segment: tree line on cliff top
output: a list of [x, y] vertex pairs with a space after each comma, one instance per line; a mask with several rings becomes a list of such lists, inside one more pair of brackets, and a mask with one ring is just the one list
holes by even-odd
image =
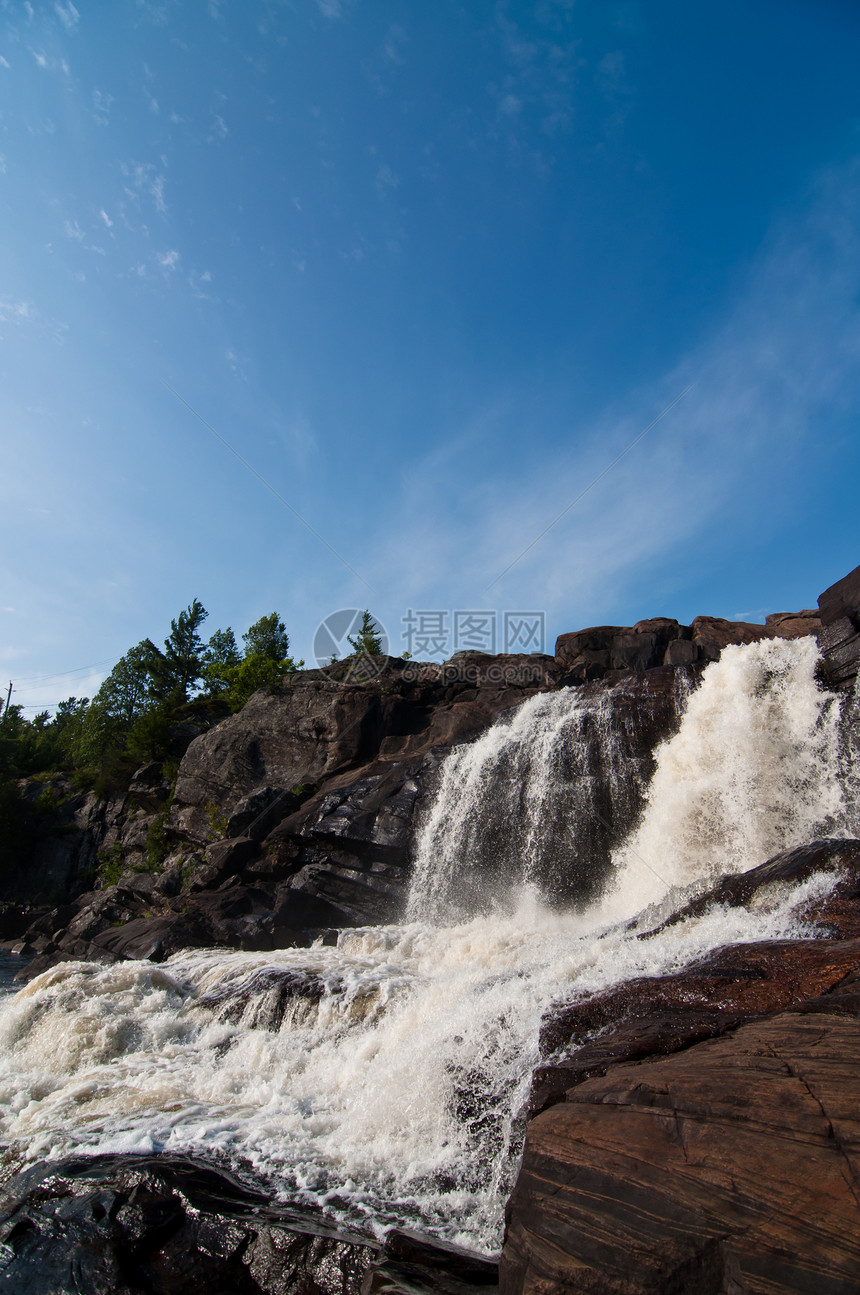
[[[69, 776], [81, 787], [91, 786], [104, 796], [127, 781], [135, 768], [152, 759], [160, 760], [172, 781], [182, 751], [196, 729], [243, 707], [252, 694], [262, 688], [273, 690], [288, 676], [305, 667], [289, 655], [289, 636], [277, 611], [261, 617], [241, 637], [241, 648], [231, 627], [217, 630], [205, 641], [200, 631], [209, 614], [196, 597], [173, 621], [161, 648], [149, 637], [129, 649], [112, 669], [91, 700], [72, 696], [59, 703], [53, 717], [47, 709], [28, 721], [20, 705], [7, 705], [0, 716], [0, 853], [11, 859], [22, 850], [33, 829], [32, 805], [26, 806], [21, 794], [22, 779], [49, 780], [58, 774]], [[375, 619], [366, 611], [360, 629], [350, 644], [355, 654], [374, 655], [382, 650]], [[46, 813], [51, 809], [46, 789]]]
[[202, 712], [215, 709], [223, 714], [240, 709], [255, 690], [276, 687], [284, 677], [305, 665], [290, 658], [288, 632], [276, 611], [260, 618], [243, 634], [241, 649], [231, 628], [217, 630], [205, 643], [200, 631], [209, 614], [197, 598], [171, 622], [170, 632], [160, 647], [148, 637], [128, 650], [112, 669], [92, 699], [71, 697], [60, 703], [52, 717], [47, 710], [27, 721], [20, 706], [8, 706], [0, 719], [0, 828], [14, 832], [15, 806], [19, 801], [17, 780], [26, 776], [62, 771], [99, 788], [151, 758], [163, 759], [170, 754], [170, 729], [179, 722], [202, 717]]

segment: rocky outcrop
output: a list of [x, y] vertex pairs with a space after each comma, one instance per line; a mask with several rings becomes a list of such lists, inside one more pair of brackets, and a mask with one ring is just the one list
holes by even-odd
[[382, 1244], [365, 1235], [334, 1229], [312, 1210], [279, 1205], [226, 1172], [184, 1157], [106, 1156], [42, 1167], [18, 1176], [7, 1185], [0, 1213], [0, 1287], [22, 1295], [132, 1295], [143, 1290], [151, 1295], [343, 1295], [444, 1291], [451, 1295], [470, 1295], [496, 1287], [497, 1265], [452, 1246], [436, 1245], [405, 1232], [391, 1232]]
[[856, 1058], [860, 1040], [860, 1020], [833, 996], [832, 1004], [814, 1013], [787, 1012], [660, 1060], [614, 1067], [604, 1078], [588, 1081], [530, 1125], [524, 1164], [509, 1210], [510, 1222], [499, 1289], [610, 1295], [671, 1292], [675, 1295], [856, 1291], [860, 1259], [860, 1128]]
[[819, 604], [822, 629], [818, 637], [828, 681], [833, 687], [847, 690], [854, 687], [860, 670], [860, 566], [823, 593], [819, 599]]
[[724, 646], [757, 642], [766, 638], [795, 638], [817, 633], [822, 626], [818, 613], [810, 609], [795, 613], [776, 613], [768, 616], [765, 625], [733, 621], [707, 616], [696, 617], [688, 627], [671, 618], [655, 618], [641, 621], [632, 627], [602, 626], [560, 635], [556, 644], [556, 661], [565, 668], [567, 682], [577, 683], [606, 678], [614, 678], [631, 671], [641, 672], [665, 665], [672, 666], [703, 664], [717, 660]]
[[809, 902], [805, 916], [818, 927], [819, 939], [771, 941], [726, 947], [677, 975], [633, 981], [587, 1001], [555, 1009], [543, 1024], [542, 1047], [554, 1057], [535, 1073], [532, 1102], [539, 1113], [528, 1126], [523, 1166], [509, 1206], [501, 1290], [579, 1291], [603, 1295], [718, 1292], [811, 1292], [854, 1289], [860, 1251], [860, 1130], [856, 1057], [860, 1039], [860, 842], [826, 841], [794, 851], [739, 877], [731, 877], [671, 919], [695, 918], [708, 904], [739, 905], [765, 899], [769, 890], [823, 871], [834, 873], [835, 885], [824, 898]]

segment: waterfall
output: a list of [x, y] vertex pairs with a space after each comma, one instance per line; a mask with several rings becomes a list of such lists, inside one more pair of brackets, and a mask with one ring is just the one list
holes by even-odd
[[[511, 714], [503, 717], [475, 741], [453, 749], [441, 769], [436, 793], [418, 835], [407, 917], [436, 921], [493, 909], [529, 885], [547, 901], [581, 906], [599, 894], [611, 861], [611, 848], [631, 827], [647, 787], [648, 749], [629, 714], [631, 681], [609, 688], [571, 688], [530, 698]], [[689, 676], [678, 670], [670, 701], [670, 720], [681, 714], [689, 691]]]
[[[811, 936], [798, 915], [808, 898], [827, 892], [832, 876], [763, 894], [752, 910], [714, 908], [642, 940], [636, 923], [616, 920], [642, 900], [672, 912], [678, 889], [720, 870], [746, 868], [804, 836], [839, 827], [846, 810], [838, 782], [837, 702], [814, 684], [814, 649], [806, 643], [768, 643], [727, 651], [691, 696], [677, 733], [660, 749], [650, 788], [639, 786], [626, 725], [587, 687], [532, 699], [474, 744], [448, 754], [425, 826], [409, 922], [342, 932], [337, 945], [263, 953], [183, 952], [163, 963], [59, 964], [0, 1005], [0, 1131], [7, 1165], [94, 1152], [185, 1151], [230, 1165], [284, 1199], [317, 1206], [329, 1217], [378, 1235], [393, 1225], [411, 1227], [490, 1253], [500, 1246], [503, 1210], [517, 1168], [530, 1075], [537, 1061], [540, 1018], [549, 1004], [589, 995], [635, 976], [668, 974], [730, 941]], [[587, 838], [595, 823], [586, 814], [601, 777], [621, 800], [611, 824], [630, 818], [628, 840], [615, 846], [615, 882], [589, 907], [561, 911], [544, 903], [541, 889], [554, 875], [556, 842], [587, 870], [589, 849], [576, 839], [580, 813]], [[469, 894], [496, 847], [514, 864], [520, 897], [490, 912], [486, 903], [464, 917], [456, 876], [460, 849], [477, 861]], [[445, 926], [429, 906], [433, 891], [462, 914]], [[494, 780], [516, 774], [526, 785], [498, 788]]]
[[641, 822], [614, 856], [614, 881], [606, 909], [615, 916], [636, 913], [674, 887], [709, 882], [721, 874], [743, 871], [780, 851], [824, 835], [846, 835], [850, 820], [840, 775], [840, 699], [816, 685], [817, 648], [811, 637], [795, 641], [772, 640], [745, 647], [726, 647], [717, 666], [706, 671], [699, 689], [691, 696], [681, 729], [660, 747]]

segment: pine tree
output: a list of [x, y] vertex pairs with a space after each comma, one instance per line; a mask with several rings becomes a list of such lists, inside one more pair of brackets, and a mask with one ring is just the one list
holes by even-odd
[[362, 615], [361, 625], [355, 637], [348, 636], [348, 642], [356, 655], [373, 656], [382, 654], [382, 640], [378, 624], [366, 608]]
[[198, 630], [209, 614], [197, 598], [171, 622], [171, 633], [164, 643], [164, 651], [159, 650], [151, 641], [147, 640], [150, 656], [151, 695], [158, 701], [176, 698], [181, 702], [187, 701], [189, 694], [201, 678], [204, 660], [204, 646]]

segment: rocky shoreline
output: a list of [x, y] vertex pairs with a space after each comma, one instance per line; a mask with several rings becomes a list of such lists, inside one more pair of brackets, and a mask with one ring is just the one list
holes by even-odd
[[[609, 1295], [860, 1290], [860, 1134], [856, 1061], [860, 1039], [860, 841], [818, 841], [722, 883], [696, 904], [755, 905], [768, 893], [821, 871], [834, 873], [836, 884], [806, 915], [817, 939], [728, 946], [675, 976], [629, 982], [610, 993], [553, 1009], [543, 1021], [543, 1063], [535, 1073], [522, 1170], [509, 1205], [499, 1281], [504, 1292], [573, 1290]], [[440, 667], [382, 658], [363, 683], [341, 666], [301, 673], [275, 695], [257, 693], [240, 713], [188, 734], [173, 788], [157, 764], [139, 769], [129, 789], [107, 800], [69, 790], [60, 813], [68, 830], [46, 839], [33, 879], [33, 902], [4, 905], [0, 936], [28, 959], [27, 978], [63, 960], [163, 959], [182, 948], [274, 949], [334, 938], [336, 929], [396, 920], [402, 910], [415, 823], [446, 753], [534, 694], [574, 684], [607, 696], [635, 737], [645, 778], [658, 743], [674, 729], [677, 678], [690, 681], [730, 643], [816, 634], [825, 683], [850, 695], [860, 662], [860, 567], [820, 596], [818, 610], [772, 616], [765, 627], [699, 617], [688, 627], [663, 619], [561, 635], [554, 657], [491, 658], [465, 653]], [[221, 1176], [218, 1199], [201, 1195], [194, 1173], [219, 1175], [214, 1167], [125, 1162], [62, 1166], [8, 1183], [0, 1226], [0, 1288], [19, 1291], [147, 1291], [328, 1292], [486, 1289], [497, 1281], [495, 1266], [396, 1233], [384, 1243], [319, 1233], [306, 1219], [267, 1218], [261, 1201], [237, 1220], [236, 1194], [249, 1189]], [[94, 857], [114, 850], [124, 868], [114, 885], [82, 889]], [[167, 842], [160, 872], [144, 869], [154, 829]], [[40, 911], [34, 900], [51, 885], [65, 887], [65, 902]], [[607, 856], [621, 828], [609, 823], [603, 843]]]

